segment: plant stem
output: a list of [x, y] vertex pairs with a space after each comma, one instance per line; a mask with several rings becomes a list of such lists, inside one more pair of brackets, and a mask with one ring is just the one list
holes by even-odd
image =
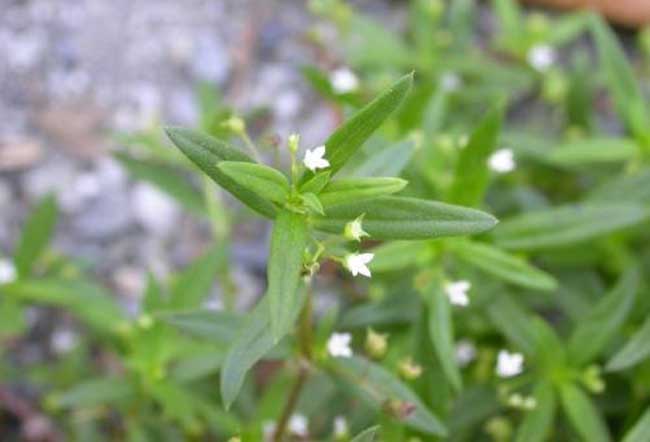
[[286, 430], [287, 425], [296, 407], [301, 391], [305, 384], [309, 374], [309, 362], [311, 358], [312, 330], [312, 295], [309, 289], [301, 314], [298, 335], [300, 349], [303, 357], [299, 361], [299, 368], [298, 377], [290, 392], [289, 396], [277, 425], [273, 438], [273, 442], [281, 442]]
[[257, 149], [246, 131], [244, 130], [240, 135], [242, 139], [247, 147], [251, 152], [255, 160], [259, 163], [261, 163], [261, 157]]

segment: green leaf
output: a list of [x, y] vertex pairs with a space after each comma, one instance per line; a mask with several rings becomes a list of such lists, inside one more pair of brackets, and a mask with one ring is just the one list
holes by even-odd
[[264, 198], [280, 204], [285, 202], [290, 190], [289, 183], [286, 177], [280, 172], [275, 169], [264, 165], [247, 162], [243, 162], [223, 161], [218, 164], [218, 168], [226, 175], [245, 188]]
[[115, 377], [107, 377], [87, 380], [73, 387], [69, 390], [61, 395], [53, 396], [54, 403], [57, 407], [78, 409], [87, 408], [113, 403], [128, 399], [135, 394], [133, 387], [126, 379]]
[[503, 116], [503, 106], [499, 105], [490, 111], [471, 135], [467, 145], [461, 151], [457, 161], [452, 185], [450, 191], [449, 198], [451, 202], [464, 205], [473, 206], [479, 205], [482, 200], [488, 184], [490, 173], [488, 166], [488, 160], [497, 144]]
[[375, 441], [375, 437], [379, 429], [379, 426], [375, 426], [367, 429], [363, 431], [353, 438], [351, 442], [371, 442]]
[[650, 130], [648, 124], [650, 119], [643, 94], [635, 78], [634, 73], [618, 40], [609, 27], [597, 14], [591, 14], [591, 30], [601, 62], [602, 67], [606, 75], [607, 82], [619, 115], [636, 138], [641, 140], [647, 145], [650, 141]]
[[503, 221], [493, 233], [496, 244], [507, 249], [526, 250], [533, 250], [563, 247], [586, 241], [590, 239], [602, 237], [610, 233], [638, 224], [648, 218], [650, 211], [639, 205], [631, 204], [591, 204], [564, 206], [543, 210], [528, 212]]
[[424, 295], [428, 298], [429, 315], [428, 316], [428, 326], [429, 334], [439, 362], [447, 379], [458, 393], [462, 388], [462, 380], [458, 366], [456, 363], [453, 323], [450, 302], [440, 286], [435, 286]]
[[134, 158], [124, 153], [119, 152], [114, 155], [119, 161], [134, 177], [148, 182], [154, 185], [159, 189], [169, 195], [188, 210], [196, 215], [206, 215], [206, 210], [201, 192], [175, 169], [165, 164], [151, 160], [146, 161]]
[[447, 430], [438, 417], [434, 415], [411, 389], [390, 372], [380, 366], [360, 357], [354, 356], [350, 358], [337, 358], [332, 361], [332, 373], [358, 392], [360, 396], [372, 409], [379, 411], [391, 400], [401, 401], [414, 407], [414, 411], [402, 421], [408, 426], [422, 432], [443, 437], [447, 435]]
[[491, 229], [498, 222], [492, 215], [476, 210], [443, 203], [412, 198], [398, 197], [382, 197], [371, 200], [334, 206], [328, 209], [327, 217], [315, 217], [314, 222], [315, 228], [332, 233], [342, 233], [346, 223], [365, 213], [362, 227], [375, 239], [429, 239], [445, 236], [466, 235], [484, 232]]
[[253, 210], [266, 217], [271, 218], [275, 217], [276, 210], [272, 203], [241, 186], [225, 174], [217, 167], [218, 163], [224, 161], [255, 162], [245, 154], [208, 135], [190, 129], [174, 127], [166, 127], [165, 131], [173, 143], [200, 169], [214, 181]]
[[171, 325], [195, 337], [206, 339], [219, 344], [230, 344], [235, 338], [243, 322], [243, 318], [239, 315], [223, 311], [217, 311], [197, 310], [199, 311], [176, 313], [161, 314], [161, 319]]
[[316, 194], [308, 192], [301, 194], [301, 198], [306, 208], [311, 212], [320, 215], [325, 215], [324, 208], [319, 198]]
[[[337, 173], [350, 158], [361, 146], [381, 125], [399, 105], [410, 88], [413, 80], [413, 73], [404, 76], [396, 82], [388, 89], [356, 113], [332, 134], [325, 143], [326, 149], [326, 157], [330, 163], [329, 171], [333, 175]], [[312, 173], [307, 173], [308, 177], [312, 177]]]
[[310, 193], [319, 194], [324, 187], [328, 184], [330, 177], [331, 173], [327, 171], [317, 173], [298, 188], [301, 193]]
[[381, 178], [351, 178], [332, 181], [320, 192], [319, 198], [325, 208], [328, 208], [333, 206], [366, 200], [389, 195], [400, 191], [407, 185], [407, 181], [397, 178], [379, 177]]
[[512, 255], [486, 243], [481, 243], [467, 240], [450, 242], [451, 249], [458, 258], [478, 268], [491, 275], [513, 284], [526, 288], [547, 291], [551, 291], [557, 289], [557, 281], [549, 274], [530, 265], [522, 258]]
[[298, 289], [303, 263], [304, 252], [308, 239], [308, 232], [306, 220], [302, 215], [286, 210], [279, 212], [274, 224], [271, 238], [270, 253], [268, 265], [268, 286], [266, 295], [269, 299], [271, 327], [276, 343], [293, 326], [292, 311], [298, 297]]
[[[228, 409], [237, 397], [245, 379], [247, 372], [276, 345], [276, 340], [269, 330], [270, 326], [269, 307], [269, 296], [262, 299], [248, 316], [245, 323], [239, 329], [236, 337], [228, 351], [221, 370], [220, 389], [225, 406]], [[304, 290], [298, 290], [298, 297], [291, 306], [291, 316], [288, 322], [293, 323], [301, 309], [305, 299]], [[288, 330], [281, 330], [286, 334]]]
[[638, 267], [634, 266], [629, 268], [621, 277], [615, 287], [593, 307], [591, 311], [579, 322], [569, 340], [569, 354], [573, 362], [579, 366], [588, 363], [598, 356], [619, 330], [633, 307], [639, 285], [640, 276]]
[[590, 202], [600, 203], [604, 202], [617, 203], [627, 202], [636, 203], [643, 205], [650, 205], [650, 169], [645, 168], [634, 174], [629, 175], [627, 174], [617, 176], [605, 182], [589, 193], [588, 198]]
[[639, 152], [638, 144], [633, 139], [619, 138], [609, 138], [599, 137], [569, 142], [559, 146], [548, 153], [548, 159], [552, 162], [558, 165], [571, 167], [603, 163], [620, 162], [628, 161], [638, 156]]
[[370, 265], [371, 272], [383, 272], [400, 270], [414, 265], [423, 260], [428, 254], [429, 247], [427, 243], [420, 241], [391, 241], [374, 248], [370, 251], [375, 255]]
[[363, 177], [390, 176], [399, 176], [409, 162], [416, 149], [416, 142], [412, 139], [408, 139], [392, 145], [388, 144], [378, 149], [363, 149], [356, 155], [354, 160], [351, 160], [346, 168], [350, 176]]
[[621, 442], [646, 442], [650, 433], [650, 408], [648, 408], [631, 429], [627, 431]]
[[543, 442], [547, 440], [551, 432], [556, 408], [556, 402], [555, 393], [552, 385], [542, 381], [535, 386], [532, 395], [536, 401], [536, 408], [527, 412], [517, 432], [515, 442]]
[[578, 434], [583, 440], [591, 442], [609, 442], [611, 439], [606, 424], [598, 411], [588, 396], [573, 384], [565, 384], [560, 387], [560, 393], [563, 407], [568, 418], [574, 428]]
[[50, 241], [56, 225], [58, 216], [58, 210], [56, 200], [51, 194], [42, 199], [26, 220], [15, 254], [14, 260], [19, 278], [25, 278], [29, 276], [35, 263], [45, 250]]
[[503, 293], [497, 287], [494, 291], [494, 296], [487, 305], [487, 311], [489, 316], [495, 327], [501, 331], [505, 336], [525, 353], [529, 356], [534, 356], [537, 345], [537, 334], [531, 323], [531, 316], [524, 310], [509, 296]]
[[226, 253], [226, 249], [221, 245], [216, 245], [206, 253], [181, 272], [173, 281], [171, 289], [171, 295], [169, 303], [170, 308], [176, 310], [198, 308], [209, 294], [214, 282], [216, 274], [227, 258]]
[[14, 299], [26, 302], [40, 303], [69, 309], [71, 312], [98, 329], [107, 332], [112, 332], [120, 321], [125, 318], [122, 310], [115, 302], [113, 296], [101, 287], [91, 283], [82, 281], [68, 281], [56, 279], [41, 279], [39, 280], [25, 280], [2, 286], [3, 293]]
[[642, 326], [626, 343], [608, 362], [606, 368], [609, 371], [618, 371], [627, 369], [637, 364], [650, 357], [650, 317], [648, 317]]
[[207, 352], [184, 358], [174, 365], [169, 375], [175, 380], [182, 383], [194, 381], [216, 373], [221, 367], [225, 358], [225, 351], [214, 347], [206, 348]]

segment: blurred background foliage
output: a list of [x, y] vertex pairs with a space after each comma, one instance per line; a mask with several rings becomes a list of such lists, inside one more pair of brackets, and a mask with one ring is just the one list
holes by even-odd
[[[246, 151], [254, 143], [270, 165], [287, 165], [286, 140], [290, 132], [300, 132], [307, 147], [319, 144], [336, 126], [404, 74], [415, 72], [414, 85], [402, 106], [343, 168], [341, 176], [401, 176], [410, 182], [402, 194], [478, 207], [495, 215], [502, 221], [493, 232], [473, 238], [408, 242], [364, 242], [375, 254], [371, 281], [352, 280], [332, 263], [324, 262], [314, 288], [317, 351], [324, 352], [328, 336], [337, 329], [352, 333], [354, 351], [376, 361], [370, 367], [328, 361], [309, 380], [296, 409], [309, 420], [308, 432], [289, 435], [294, 440], [345, 440], [378, 423], [380, 440], [535, 441], [650, 441], [650, 301], [648, 296], [650, 191], [650, 120], [647, 97], [650, 80], [650, 29], [616, 30], [590, 11], [560, 12], [526, 8], [511, 0], [460, 0], [259, 2], [134, 2], [131, 6], [88, 0], [78, 6], [33, 0], [10, 2], [0, 17], [1, 69], [0, 138], [0, 440], [225, 440], [239, 434], [243, 440], [260, 441], [280, 416], [296, 367], [292, 366], [293, 339], [285, 339], [251, 370], [233, 407], [226, 411], [219, 393], [219, 372], [238, 330], [251, 326], [246, 313], [263, 292], [269, 227], [219, 188], [167, 142], [161, 122], [191, 126]], [[441, 280], [471, 280], [470, 305], [462, 310], [438, 295]], [[524, 374], [507, 380], [496, 375], [494, 367], [501, 348], [519, 352], [525, 356]], [[369, 330], [389, 335], [386, 354], [373, 355]], [[399, 406], [414, 401], [425, 413], [415, 419]], [[486, 167], [498, 151], [506, 152], [506, 166]], [[332, 423], [343, 415], [351, 431], [338, 433]], [[370, 387], [354, 385], [355, 369]], [[342, 88], [336, 74], [353, 78]], [[404, 368], [408, 359], [422, 374]]]

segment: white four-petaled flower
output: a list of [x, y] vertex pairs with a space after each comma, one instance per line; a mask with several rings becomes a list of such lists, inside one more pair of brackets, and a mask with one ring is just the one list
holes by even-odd
[[306, 167], [313, 172], [319, 169], [323, 169], [328, 167], [331, 165], [327, 159], [323, 158], [326, 152], [326, 148], [323, 144], [311, 150], [309, 149], [306, 150], [303, 162]]
[[469, 298], [467, 293], [471, 287], [471, 282], [464, 280], [458, 280], [460, 281], [450, 282], [445, 284], [444, 289], [445, 293], [449, 299], [451, 304], [463, 307], [469, 305]]
[[345, 264], [347, 268], [352, 274], [354, 276], [360, 274], [367, 277], [371, 277], [371, 273], [369, 267], [368, 269], [367, 264], [371, 262], [375, 255], [371, 253], [364, 253], [360, 254], [354, 253], [355, 254], [350, 254], [345, 257]]
[[556, 59], [556, 53], [553, 47], [545, 44], [540, 44], [530, 48], [527, 54], [527, 61], [531, 67], [541, 72], [548, 70], [554, 63]]
[[347, 358], [352, 356], [353, 352], [350, 346], [352, 336], [348, 333], [333, 333], [330, 337], [327, 342], [327, 349], [329, 354], [333, 357], [343, 357]]
[[8, 261], [9, 260], [0, 259], [0, 284], [7, 284], [12, 282], [16, 280], [17, 276], [16, 269], [12, 262]]
[[288, 424], [288, 428], [289, 432], [297, 436], [304, 437], [308, 436], [308, 421], [307, 417], [301, 414], [295, 414], [290, 417]]
[[353, 92], [359, 87], [359, 81], [357, 77], [350, 69], [344, 68], [339, 68], [332, 72], [329, 77], [330, 83], [334, 91], [338, 94], [344, 94], [348, 93]]
[[504, 173], [511, 172], [516, 166], [514, 155], [512, 150], [504, 148], [496, 151], [489, 157], [488, 161], [488, 165], [490, 169], [498, 173]]
[[518, 353], [511, 353], [506, 350], [500, 350], [498, 354], [496, 368], [496, 372], [499, 377], [507, 378], [519, 375], [523, 370], [524, 358], [522, 354]]

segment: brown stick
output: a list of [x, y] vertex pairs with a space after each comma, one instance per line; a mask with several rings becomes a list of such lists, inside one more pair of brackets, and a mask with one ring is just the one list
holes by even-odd
[[527, 3], [565, 9], [589, 9], [600, 12], [613, 22], [627, 26], [637, 27], [650, 24], [650, 2], [646, 1], [632, 0], [522, 0]]

